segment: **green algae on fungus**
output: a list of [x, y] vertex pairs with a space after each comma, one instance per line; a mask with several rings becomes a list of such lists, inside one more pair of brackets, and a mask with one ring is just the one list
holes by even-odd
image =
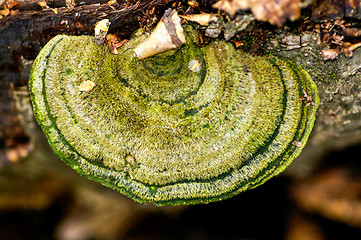
[[[152, 202], [158, 205], [171, 205], [205, 203], [225, 199], [257, 186], [281, 172], [298, 156], [305, 145], [314, 123], [315, 115], [319, 100], [316, 87], [309, 74], [289, 61], [273, 57], [259, 57], [250, 55], [235, 49], [231, 44], [223, 41], [215, 41], [204, 47], [195, 46], [193, 39], [187, 39], [188, 44], [173, 50], [140, 60], [133, 56], [134, 46], [145, 38], [140, 33], [118, 50], [118, 55], [111, 54], [107, 45], [98, 46], [94, 37], [86, 36], [79, 37], [59, 35], [52, 39], [41, 51], [33, 65], [30, 82], [30, 90], [35, 116], [55, 153], [79, 174], [117, 190], [140, 203]], [[79, 91], [79, 84], [88, 80], [96, 83], [89, 92]], [[193, 59], [200, 67], [192, 72], [188, 66]], [[308, 93], [308, 102], [304, 100], [304, 93]]]

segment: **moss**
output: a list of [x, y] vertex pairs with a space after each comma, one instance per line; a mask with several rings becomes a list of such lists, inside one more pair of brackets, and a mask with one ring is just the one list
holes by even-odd
[[254, 36], [246, 35], [239, 39], [239, 41], [241, 41], [243, 43], [242, 48], [244, 51], [250, 51], [253, 44], [254, 44], [255, 40]]
[[338, 75], [336, 72], [333, 72], [329, 73], [328, 77], [331, 79], [335, 79], [339, 76]]
[[[138, 31], [133, 38], [118, 51], [118, 55], [111, 54], [107, 46], [98, 46], [93, 38], [85, 36], [80, 37], [58, 36], [47, 44], [36, 59], [31, 75], [30, 88], [35, 115], [56, 154], [81, 175], [116, 189], [139, 202], [151, 201], [159, 205], [191, 204], [221, 200], [257, 186], [285, 169], [300, 152], [305, 144], [312, 128], [318, 103], [317, 89], [307, 73], [290, 62], [274, 57], [254, 57], [234, 49], [232, 45], [223, 41], [216, 41], [204, 47], [195, 46], [199, 34], [186, 26], [188, 44], [177, 49], [142, 60], [133, 57], [132, 48], [146, 37]], [[77, 88], [85, 78], [93, 81], [96, 86], [89, 92], [82, 92]], [[311, 94], [315, 104], [308, 106], [300, 100], [304, 90]], [[188, 69], [189, 60], [198, 60], [202, 65], [201, 71], [193, 72]], [[126, 163], [126, 156], [131, 156], [137, 167]], [[293, 146], [293, 141], [301, 141], [302, 147]]]

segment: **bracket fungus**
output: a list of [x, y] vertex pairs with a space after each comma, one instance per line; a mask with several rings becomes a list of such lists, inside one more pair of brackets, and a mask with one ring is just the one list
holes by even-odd
[[[117, 55], [111, 54], [107, 45], [98, 46], [94, 37], [57, 35], [40, 52], [33, 65], [29, 86], [35, 116], [55, 153], [79, 174], [117, 190], [140, 203], [152, 202], [158, 205], [196, 204], [222, 200], [259, 185], [281, 172], [298, 156], [305, 145], [314, 123], [319, 100], [316, 86], [307, 72], [287, 60], [271, 57], [252, 56], [234, 48], [231, 43], [220, 40], [216, 40], [203, 47], [196, 46], [197, 33], [190, 26], [184, 26], [188, 44], [184, 44], [177, 49], [164, 52], [140, 60], [133, 55], [133, 48], [147, 37], [138, 32], [125, 44], [119, 48]], [[79, 85], [86, 80], [96, 84], [88, 91], [79, 91]], [[308, 104], [303, 99], [305, 91], [312, 98], [313, 104]]]

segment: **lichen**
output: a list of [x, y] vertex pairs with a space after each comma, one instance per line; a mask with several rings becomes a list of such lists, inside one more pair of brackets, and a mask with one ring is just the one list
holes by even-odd
[[[111, 54], [107, 46], [98, 46], [94, 38], [89, 36], [73, 37], [60, 35], [51, 40], [42, 50], [33, 65], [30, 82], [30, 89], [35, 115], [55, 153], [81, 175], [118, 190], [136, 201], [143, 203], [150, 201], [158, 205], [169, 205], [202, 203], [224, 199], [259, 185], [282, 171], [298, 156], [306, 142], [313, 125], [318, 102], [317, 89], [311, 78], [306, 72], [289, 61], [273, 57], [255, 57], [237, 50], [229, 43], [222, 41], [215, 41], [204, 47], [196, 46], [198, 33], [186, 26], [188, 45], [141, 60], [136, 59], [132, 52], [133, 47], [146, 37], [140, 32], [118, 50], [118, 55]], [[90, 92], [79, 91], [79, 86], [84, 79], [96, 83]], [[305, 91], [313, 97], [314, 105], [307, 106], [300, 100]], [[192, 60], [197, 60], [202, 66], [201, 71], [190, 71], [187, 64]]]

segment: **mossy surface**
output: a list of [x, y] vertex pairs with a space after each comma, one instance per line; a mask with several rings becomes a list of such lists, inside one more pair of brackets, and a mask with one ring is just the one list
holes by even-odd
[[[42, 50], [33, 65], [30, 82], [30, 90], [35, 115], [55, 153], [70, 166], [86, 177], [118, 190], [138, 202], [153, 202], [158, 205], [170, 205], [202, 203], [224, 199], [261, 184], [271, 177], [283, 171], [301, 151], [313, 126], [318, 99], [316, 86], [306, 72], [288, 61], [273, 57], [254, 57], [234, 49], [232, 45], [223, 41], [216, 41], [204, 47], [199, 47], [194, 44], [186, 44], [178, 49], [141, 60], [133, 57], [132, 49], [144, 36], [136, 37], [118, 50], [118, 55], [111, 54], [107, 46], [98, 46], [92, 36], [73, 37], [60, 35], [50, 41]], [[93, 81], [96, 86], [89, 92], [79, 91], [79, 85], [85, 80]], [[190, 60], [198, 60], [202, 65], [201, 71], [195, 73], [187, 68]], [[313, 106], [302, 99], [304, 92], [312, 96]]]

